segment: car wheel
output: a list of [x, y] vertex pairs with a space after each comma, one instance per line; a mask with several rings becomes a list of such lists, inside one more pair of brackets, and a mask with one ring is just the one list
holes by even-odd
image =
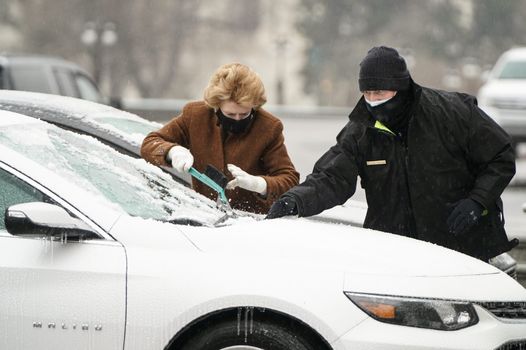
[[181, 350], [315, 350], [316, 348], [304, 337], [300, 334], [295, 334], [285, 327], [264, 321], [258, 321], [254, 320], [247, 324], [240, 324], [236, 321], [224, 321], [210, 326], [195, 334], [182, 345]]

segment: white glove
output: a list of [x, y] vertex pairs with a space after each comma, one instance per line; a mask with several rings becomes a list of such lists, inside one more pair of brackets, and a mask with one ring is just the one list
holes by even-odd
[[178, 171], [187, 173], [192, 166], [194, 162], [194, 157], [187, 148], [177, 145], [171, 148], [168, 153], [167, 158], [171, 163], [173, 168]]
[[266, 195], [267, 189], [267, 184], [263, 177], [251, 175], [244, 171], [240, 168], [232, 164], [228, 164], [227, 167], [234, 177], [234, 179], [229, 182], [226, 187], [228, 189], [232, 189], [236, 187], [240, 187], [260, 194], [261, 195]]

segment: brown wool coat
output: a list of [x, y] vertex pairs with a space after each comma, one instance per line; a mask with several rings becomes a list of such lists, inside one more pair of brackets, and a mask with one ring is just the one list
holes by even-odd
[[[166, 160], [167, 153], [175, 144], [188, 148], [194, 157], [194, 166], [198, 171], [203, 172], [207, 164], [211, 164], [224, 173], [230, 181], [233, 177], [227, 169], [227, 164], [234, 164], [250, 174], [262, 176], [267, 181], [267, 195], [265, 199], [258, 194], [238, 187], [232, 190], [227, 190], [226, 193], [233, 208], [262, 214], [267, 212], [273, 202], [282, 194], [299, 183], [299, 176], [290, 159], [284, 144], [283, 126], [280, 120], [261, 108], [257, 111], [253, 121], [245, 133], [234, 135], [229, 133], [222, 142], [221, 128], [217, 124], [217, 119], [212, 108], [207, 107], [203, 101], [189, 103], [184, 107], [182, 113], [163, 126], [160, 130], [152, 132], [144, 139], [141, 149], [141, 154], [144, 159], [156, 165], [162, 165], [169, 166]], [[192, 178], [193, 187], [196, 191], [214, 200], [218, 195], [208, 187], [197, 180]]]

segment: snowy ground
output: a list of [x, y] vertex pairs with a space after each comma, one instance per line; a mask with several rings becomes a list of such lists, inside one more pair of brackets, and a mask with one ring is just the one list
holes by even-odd
[[[345, 115], [340, 118], [313, 119], [305, 118], [300, 119], [292, 118], [282, 118], [284, 129], [286, 146], [293, 161], [300, 174], [302, 180], [310, 173], [315, 161], [331, 146], [335, 143], [335, 138], [337, 134], [346, 123], [347, 119]], [[520, 157], [517, 162], [517, 171], [516, 175], [512, 181], [512, 185], [504, 193], [502, 197], [504, 202], [506, 223], [506, 228], [510, 238], [515, 237], [519, 238], [522, 242], [526, 242], [526, 213], [523, 212], [522, 206], [526, 201], [526, 143], [519, 148]], [[360, 187], [352, 199], [354, 200], [365, 201], [365, 194]]]

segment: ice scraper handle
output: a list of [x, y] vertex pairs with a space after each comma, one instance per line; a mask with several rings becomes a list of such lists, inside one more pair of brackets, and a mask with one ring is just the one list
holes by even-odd
[[203, 183], [210, 187], [219, 194], [220, 198], [221, 201], [226, 204], [228, 203], [224, 189], [210, 178], [204, 174], [197, 171], [194, 167], [190, 167], [189, 171], [190, 175], [194, 177]]

